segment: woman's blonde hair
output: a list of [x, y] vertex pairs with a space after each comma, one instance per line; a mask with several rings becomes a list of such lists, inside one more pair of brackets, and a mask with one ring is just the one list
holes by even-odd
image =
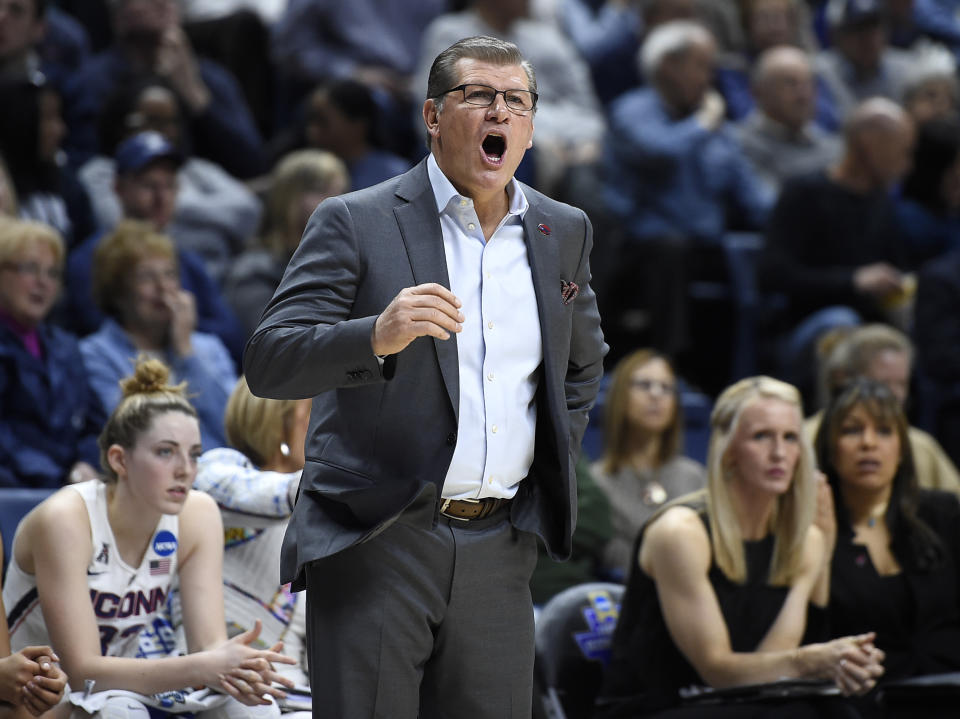
[[161, 360], [139, 356], [133, 374], [120, 382], [123, 397], [112, 413], [98, 439], [101, 467], [104, 473], [103, 480], [109, 483], [116, 482], [118, 477], [108, 461], [107, 455], [110, 447], [116, 444], [127, 450], [132, 449], [141, 435], [148, 430], [157, 416], [173, 410], [197, 419], [197, 412], [187, 398], [186, 383], [169, 386], [170, 370]]
[[277, 400], [258, 397], [252, 394], [244, 377], [240, 376], [230, 396], [225, 411], [225, 427], [228, 443], [247, 457], [258, 467], [263, 467], [274, 455], [286, 438], [292, 416], [300, 400]]
[[801, 427], [802, 403], [798, 390], [790, 384], [765, 376], [759, 376], [741, 380], [727, 388], [717, 400], [711, 416], [712, 429], [707, 458], [707, 506], [715, 563], [731, 581], [741, 583], [746, 580], [746, 566], [742, 537], [730, 485], [733, 478], [727, 455], [745, 409], [758, 401], [769, 399], [779, 400], [793, 406], [797, 413], [797, 429], [800, 453], [789, 489], [777, 499], [771, 521], [775, 541], [770, 570], [770, 582], [775, 585], [789, 585], [798, 574], [803, 558], [803, 547], [815, 513], [816, 491], [814, 476], [815, 463], [812, 448]]
[[263, 230], [263, 245], [277, 256], [286, 257], [297, 247], [302, 229], [290, 227], [290, 207], [305, 192], [317, 192], [332, 196], [341, 194], [349, 189], [350, 180], [347, 169], [343, 162], [330, 152], [316, 149], [305, 149], [291, 152], [280, 160], [273, 171], [266, 199]]
[[19, 258], [27, 248], [39, 244], [47, 246], [53, 255], [57, 266], [62, 269], [65, 255], [65, 246], [62, 238], [56, 229], [44, 223], [30, 220], [21, 220], [0, 216], [0, 262], [10, 262]]
[[[632, 379], [635, 370], [658, 358], [666, 364], [675, 377], [675, 372], [669, 360], [664, 356], [651, 349], [641, 349], [633, 352], [619, 361], [614, 371], [606, 397], [604, 419], [604, 450], [602, 460], [604, 472], [611, 474], [616, 472], [628, 461], [628, 416]], [[657, 462], [662, 465], [678, 454], [681, 450], [683, 439], [682, 433], [683, 419], [679, 399], [675, 396], [675, 407], [674, 414], [668, 427], [664, 430]]]

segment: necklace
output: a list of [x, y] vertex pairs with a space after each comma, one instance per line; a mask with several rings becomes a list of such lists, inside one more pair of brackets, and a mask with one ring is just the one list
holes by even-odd
[[867, 527], [874, 528], [877, 524], [878, 519], [884, 516], [888, 506], [886, 502], [872, 509], [867, 519]]

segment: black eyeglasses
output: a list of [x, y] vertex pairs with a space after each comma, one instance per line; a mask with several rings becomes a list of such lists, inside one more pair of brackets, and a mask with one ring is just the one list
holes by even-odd
[[435, 97], [462, 90], [464, 103], [486, 107], [494, 103], [498, 94], [503, 96], [507, 108], [517, 113], [526, 113], [535, 109], [538, 97], [538, 93], [528, 90], [517, 89], [497, 90], [490, 86], [479, 84], [462, 84], [440, 93]]

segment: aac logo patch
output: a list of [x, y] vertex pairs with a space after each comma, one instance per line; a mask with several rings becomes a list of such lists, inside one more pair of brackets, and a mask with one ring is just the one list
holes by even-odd
[[167, 530], [162, 530], [155, 535], [153, 542], [153, 549], [156, 554], [162, 557], [170, 555], [176, 551], [178, 542], [174, 534]]

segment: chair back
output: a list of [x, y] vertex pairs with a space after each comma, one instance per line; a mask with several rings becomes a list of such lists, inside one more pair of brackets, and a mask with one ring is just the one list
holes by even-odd
[[600, 690], [604, 670], [610, 659], [612, 637], [619, 613], [624, 587], [620, 584], [596, 582], [582, 584], [569, 588], [551, 598], [543, 607], [536, 623], [536, 671], [545, 714], [552, 719], [586, 719], [592, 715], [594, 702]]

